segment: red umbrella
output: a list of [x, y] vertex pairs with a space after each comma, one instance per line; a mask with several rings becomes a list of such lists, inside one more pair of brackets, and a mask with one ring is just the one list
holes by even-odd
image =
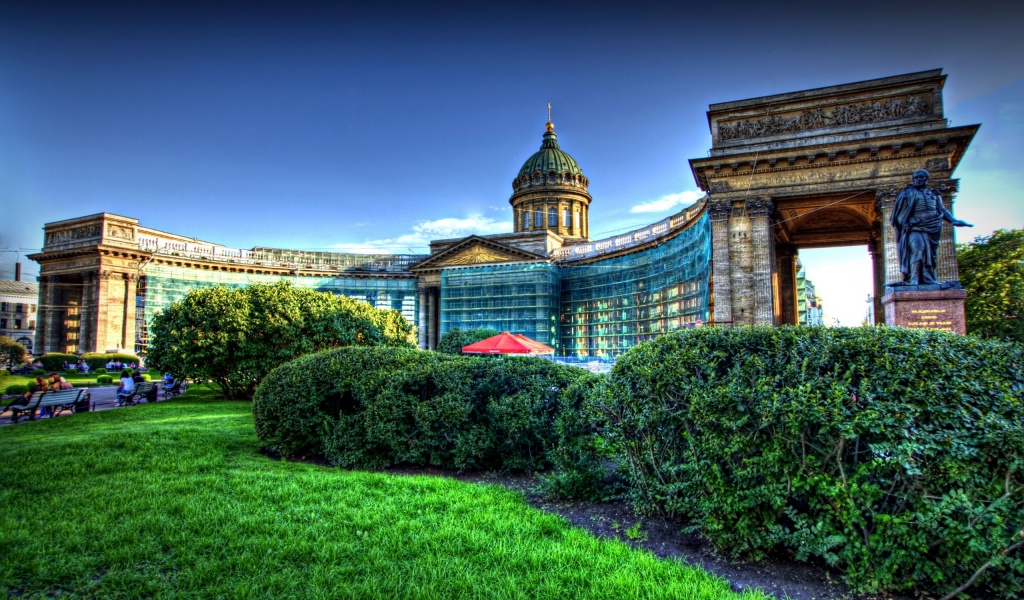
[[497, 335], [466, 346], [462, 348], [462, 353], [481, 354], [554, 354], [554, 349], [544, 344], [531, 339], [521, 334], [512, 334], [507, 331]]

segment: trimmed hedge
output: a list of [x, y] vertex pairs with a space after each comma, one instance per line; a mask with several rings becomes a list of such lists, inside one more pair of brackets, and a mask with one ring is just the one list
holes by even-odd
[[13, 384], [6, 387], [5, 392], [4, 390], [5, 395], [21, 395], [25, 394], [29, 390], [28, 385], [20, 384]]
[[140, 358], [137, 355], [125, 353], [83, 353], [80, 358], [88, 364], [91, 371], [95, 372], [99, 368], [105, 368], [108, 362], [114, 360], [119, 360], [122, 364], [126, 366], [134, 362], [137, 366], [141, 364]]
[[944, 595], [956, 590], [980, 572], [971, 589], [1006, 598], [1024, 597], [1024, 350], [1023, 346], [943, 333], [884, 328], [702, 328], [674, 333], [639, 346], [621, 357], [612, 373], [610, 398], [592, 403], [609, 421], [608, 435], [620, 440], [628, 467], [632, 498], [639, 509], [682, 517], [726, 552], [760, 557], [774, 550], [789, 551], [802, 561], [815, 556], [842, 569], [848, 582], [858, 591], [924, 590]]
[[91, 372], [94, 374], [103, 374], [107, 373], [107, 371], [105, 367], [99, 367], [95, 369], [90, 368]]
[[9, 376], [11, 375], [10, 371], [6, 369], [2, 369], [1, 371], [0, 369], [0, 377], [4, 377]]
[[43, 376], [47, 376], [48, 372], [44, 369], [35, 369], [32, 374], [33, 377]]
[[64, 371], [64, 364], [65, 360], [70, 365], [75, 364], [79, 358], [76, 354], [58, 353], [54, 352], [45, 354], [38, 359], [43, 364], [43, 369], [47, 372]]
[[113, 377], [109, 375], [98, 375], [95, 381], [99, 384], [109, 384], [113, 382]]
[[556, 459], [553, 452], [560, 444], [560, 436], [575, 436], [587, 382], [596, 377], [588, 372], [537, 358], [484, 359], [397, 348], [347, 347], [302, 357], [275, 368], [257, 388], [253, 402], [256, 432], [266, 446], [287, 457], [324, 457], [330, 464], [351, 468], [378, 469], [400, 464], [462, 469], [487, 469], [525, 472], [550, 466]]

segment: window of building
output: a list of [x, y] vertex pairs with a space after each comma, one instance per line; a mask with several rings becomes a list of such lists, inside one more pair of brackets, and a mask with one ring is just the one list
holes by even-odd
[[557, 227], [558, 223], [557, 214], [557, 208], [550, 208], [548, 215], [548, 227]]
[[580, 230], [580, 212], [576, 210], [575, 215], [575, 228], [577, 231]]
[[564, 223], [563, 226], [567, 228], [571, 227], [571, 213], [570, 209], [564, 209], [563, 219]]
[[20, 319], [15, 319], [14, 322], [14, 329], [18, 329], [18, 330], [22, 329], [22, 320]]
[[24, 313], [25, 311], [25, 304], [19, 303], [16, 306], [16, 312], [19, 313]]
[[0, 318], [0, 329], [6, 329], [7, 327], [8, 320], [5, 318]]
[[34, 313], [35, 311], [36, 313], [37, 308], [36, 304], [30, 304], [30, 312]]
[[9, 303], [5, 302], [1, 302], [3, 303], [0, 303], [0, 311], [6, 312], [9, 311]]
[[543, 210], [536, 210], [534, 215], [535, 227], [539, 228], [543, 227]]
[[528, 230], [531, 226], [531, 214], [529, 211], [525, 211], [523, 215], [523, 228]]
[[36, 321], [34, 320], [30, 320], [29, 323], [29, 329], [35, 329], [36, 325]]

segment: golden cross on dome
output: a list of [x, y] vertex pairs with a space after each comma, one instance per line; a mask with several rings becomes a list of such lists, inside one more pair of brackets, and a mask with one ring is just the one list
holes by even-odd
[[547, 103], [548, 115], [548, 122], [551, 122], [551, 103], [549, 102]]

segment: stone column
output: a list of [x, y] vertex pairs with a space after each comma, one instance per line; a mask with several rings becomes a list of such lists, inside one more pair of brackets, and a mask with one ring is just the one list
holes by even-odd
[[[959, 281], [958, 267], [956, 256], [955, 227], [943, 219], [936, 269], [936, 276], [939, 282], [954, 281]], [[954, 214], [953, 206], [959, 186], [959, 179], [951, 179], [944, 182], [939, 182], [938, 189], [945, 207], [950, 213]]]
[[420, 349], [427, 349], [428, 317], [428, 310], [426, 289], [421, 287], [418, 291], [417, 318], [418, 324], [418, 345]]
[[731, 327], [733, 319], [732, 312], [732, 297], [730, 267], [729, 238], [729, 218], [731, 210], [731, 204], [728, 200], [723, 202], [709, 202], [707, 209], [711, 223], [712, 235], [712, 282], [714, 290], [714, 313], [712, 317], [713, 322], [722, 326]]
[[774, 325], [774, 312], [772, 288], [772, 258], [774, 241], [770, 228], [771, 215], [775, 207], [769, 198], [747, 201], [747, 209], [751, 219], [751, 233], [753, 252], [753, 284], [754, 306], [754, 324]]
[[868, 250], [872, 265], [874, 321], [874, 325], [881, 325], [885, 323], [885, 319], [881, 300], [886, 291], [885, 283], [885, 268], [884, 255], [881, 239], [872, 238], [868, 246]]
[[776, 248], [776, 258], [778, 277], [779, 321], [778, 325], [796, 325], [798, 321], [796, 275], [797, 248], [793, 244], [778, 244]]
[[52, 276], [46, 275], [39, 275], [38, 280], [39, 286], [38, 290], [37, 313], [37, 319], [35, 337], [33, 344], [35, 353], [46, 353], [50, 351], [48, 344], [48, 340], [50, 325], [50, 314], [52, 310], [52, 306], [50, 303], [50, 283]]
[[79, 346], [82, 353], [99, 351], [95, 345], [96, 338], [97, 290], [97, 273], [93, 271], [82, 272], [82, 300], [80, 312]]
[[884, 267], [884, 283], [903, 282], [903, 277], [900, 271], [895, 234], [891, 221], [895, 200], [898, 192], [893, 188], [876, 190], [876, 202], [881, 218], [881, 229], [882, 259]]
[[436, 349], [439, 339], [439, 299], [439, 288], [428, 288], [428, 349], [432, 350]]
[[66, 317], [66, 309], [62, 292], [63, 281], [61, 276], [50, 275], [46, 303], [49, 308], [47, 319], [47, 331], [45, 348], [44, 352], [64, 352], [66, 343], [64, 321]]
[[124, 275], [123, 315], [120, 347], [130, 353], [135, 353], [135, 345], [137, 288], [138, 274], [130, 273]]
[[100, 270], [97, 275], [96, 294], [97, 298], [96, 313], [96, 332], [94, 341], [97, 352], [104, 352], [120, 345], [121, 338], [120, 331], [123, 307], [123, 280], [121, 274], [106, 270]]

